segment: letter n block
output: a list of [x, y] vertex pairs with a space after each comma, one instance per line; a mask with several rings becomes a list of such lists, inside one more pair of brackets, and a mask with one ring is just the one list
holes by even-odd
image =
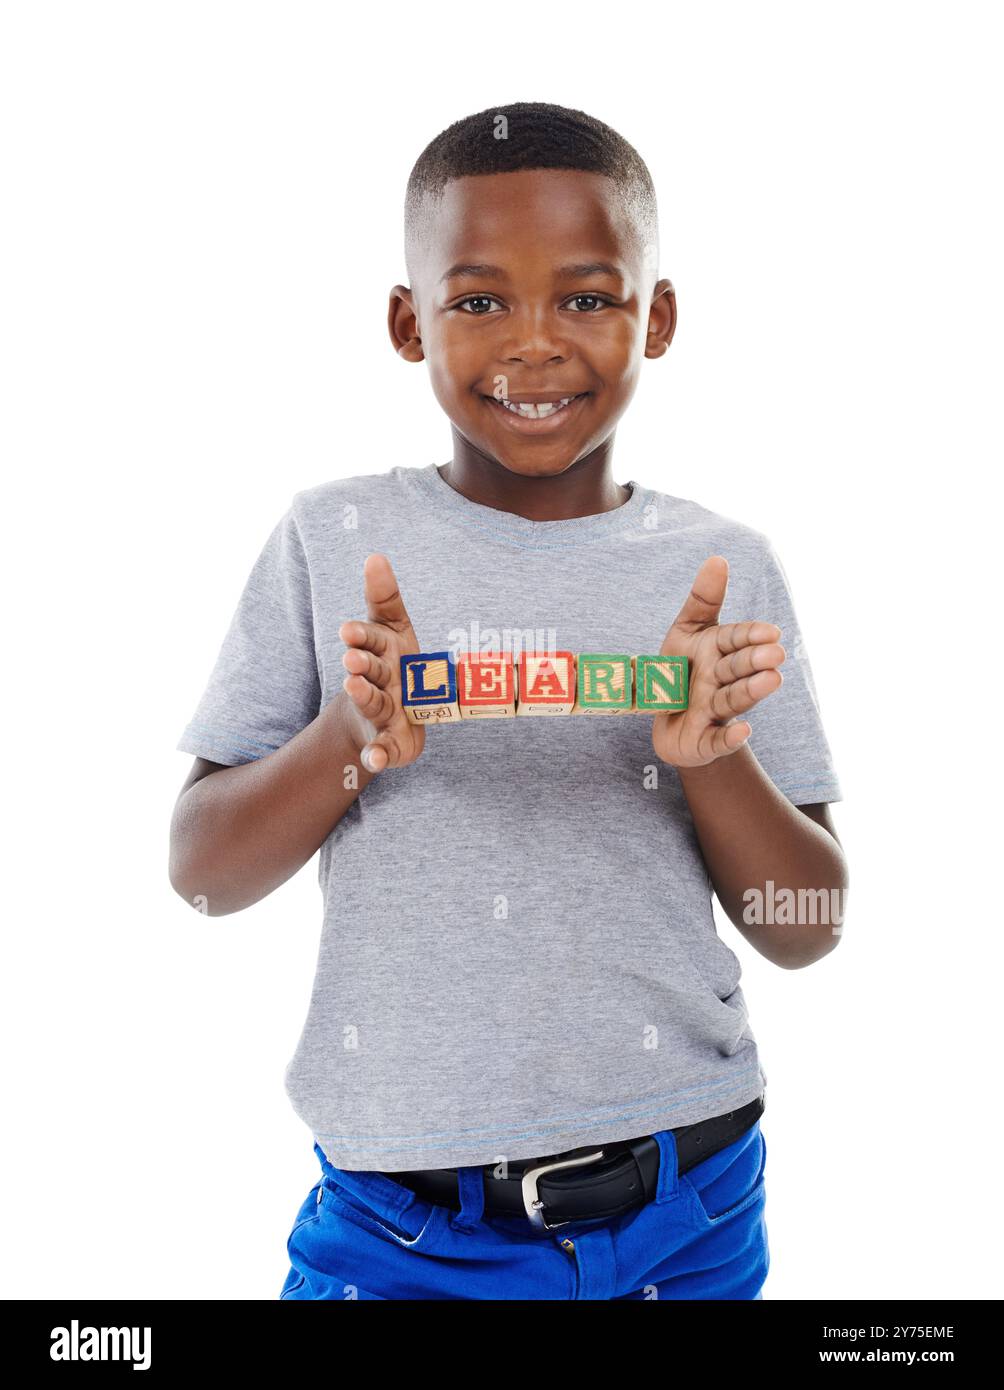
[[662, 711], [677, 712], [686, 710], [688, 706], [688, 660], [685, 656], [640, 654], [633, 658], [635, 665], [636, 710], [641, 713]]
[[620, 714], [633, 712], [633, 663], [630, 655], [601, 653], [579, 653], [578, 658], [577, 696], [572, 714]]
[[462, 717], [457, 696], [456, 667], [448, 651], [405, 655], [400, 658], [402, 705], [406, 718], [414, 724], [421, 724], [456, 721]]
[[569, 651], [550, 652], [520, 652], [518, 670], [519, 682], [517, 716], [569, 715], [572, 711], [576, 688], [576, 665], [575, 654]]
[[465, 653], [458, 658], [457, 667], [459, 708], [462, 719], [505, 718], [516, 717], [516, 687], [514, 661], [512, 654], [486, 653]]

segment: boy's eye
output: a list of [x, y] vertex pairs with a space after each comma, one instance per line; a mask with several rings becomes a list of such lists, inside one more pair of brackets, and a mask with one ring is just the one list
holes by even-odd
[[[460, 302], [456, 307], [459, 308], [466, 304], [479, 303], [499, 303], [488, 296], [472, 296], [467, 299]], [[478, 311], [470, 311], [475, 313]]]
[[[498, 304], [499, 301], [490, 296], [478, 295], [480, 296], [471, 296], [459, 302], [455, 307], [459, 309], [468, 304]], [[597, 295], [583, 293], [573, 297], [571, 303], [583, 300], [592, 301], [598, 308], [609, 302]], [[469, 312], [477, 316], [481, 315], [481, 310], [470, 310]], [[595, 310], [581, 311], [576, 312], [595, 312]]]

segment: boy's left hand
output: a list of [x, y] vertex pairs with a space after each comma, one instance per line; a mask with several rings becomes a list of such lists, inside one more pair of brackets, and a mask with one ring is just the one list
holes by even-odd
[[729, 563], [722, 556], [710, 556], [700, 567], [689, 595], [665, 637], [659, 655], [686, 655], [689, 663], [689, 706], [683, 713], [658, 712], [653, 719], [652, 738], [654, 750], [661, 760], [676, 767], [699, 767], [737, 750], [751, 736], [751, 726], [744, 721], [728, 723], [780, 687], [784, 679], [777, 669], [787, 655], [778, 640], [782, 632], [777, 625], [757, 620], [719, 625], [718, 618], [728, 585]]

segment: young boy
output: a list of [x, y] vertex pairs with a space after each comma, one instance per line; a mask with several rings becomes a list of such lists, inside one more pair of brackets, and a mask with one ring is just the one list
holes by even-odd
[[[172, 830], [171, 883], [213, 916], [237, 912], [276, 889], [319, 850], [325, 913], [310, 1010], [284, 1081], [294, 1108], [311, 1130], [322, 1176], [303, 1202], [288, 1243], [291, 1266], [280, 1298], [617, 1299], [757, 1299], [768, 1268], [761, 1116], [765, 1081], [741, 988], [739, 958], [716, 934], [710, 894], [759, 953], [789, 970], [812, 963], [837, 944], [834, 924], [749, 912], [750, 891], [840, 892], [847, 870], [826, 803], [841, 798], [783, 568], [765, 535], [688, 500], [612, 478], [613, 436], [647, 359], [665, 354], [677, 323], [672, 284], [656, 277], [656, 202], [648, 170], [634, 149], [600, 120], [557, 106], [525, 102], [458, 121], [426, 147], [408, 180], [405, 285], [391, 291], [388, 329], [402, 359], [428, 363], [434, 394], [452, 423], [453, 453], [445, 467], [398, 465], [297, 492], [254, 566], [202, 700], [177, 747], [197, 758], [179, 797]], [[402, 711], [401, 655], [449, 650], [683, 654], [689, 661], [689, 706], [679, 714], [468, 719], [426, 732]]]

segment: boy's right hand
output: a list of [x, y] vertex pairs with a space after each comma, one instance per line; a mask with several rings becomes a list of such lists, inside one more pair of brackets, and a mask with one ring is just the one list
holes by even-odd
[[388, 557], [380, 552], [367, 555], [363, 569], [365, 597], [369, 621], [349, 620], [339, 625], [338, 636], [348, 645], [342, 659], [349, 674], [343, 682], [348, 729], [359, 751], [363, 766], [373, 773], [414, 763], [425, 747], [425, 728], [408, 720], [402, 707], [399, 657], [421, 651]]

